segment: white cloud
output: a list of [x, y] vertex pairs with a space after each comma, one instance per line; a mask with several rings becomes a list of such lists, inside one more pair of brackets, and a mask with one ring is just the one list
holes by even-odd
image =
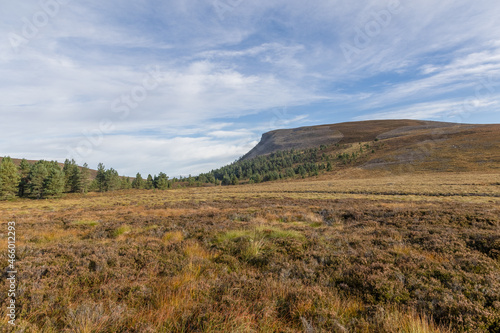
[[[9, 42], [8, 33], [22, 34], [24, 16], [29, 20], [42, 9], [36, 0], [5, 3], [0, 16], [0, 80], [0, 134], [0, 154], [10, 154], [17, 157], [64, 158], [68, 147], [77, 147], [85, 137], [83, 132], [96, 131], [102, 120], [109, 119], [115, 127], [103, 134], [103, 143], [94, 146], [86, 161], [94, 165], [101, 161], [128, 174], [143, 170], [193, 174], [208, 166], [219, 166], [245, 153], [263, 131], [312, 123], [325, 119], [330, 121], [384, 117], [440, 118], [458, 111], [465, 100], [475, 110], [489, 110], [498, 119], [500, 51], [498, 12], [500, 3], [493, 1], [454, 0], [409, 2], [401, 0], [401, 9], [381, 31], [347, 63], [339, 46], [342, 42], [353, 44], [357, 28], [363, 29], [374, 18], [372, 13], [387, 9], [390, 1], [373, 0], [361, 2], [321, 0], [311, 3], [296, 0], [244, 1], [219, 19], [211, 1], [191, 0], [102, 1], [68, 2], [27, 43], [14, 52]], [[158, 87], [148, 91], [146, 97], [124, 117], [113, 111], [113, 102], [140, 87], [149, 70], [157, 66], [161, 69]], [[283, 107], [294, 111], [284, 116], [272, 112]], [[242, 126], [243, 117], [250, 120]]]

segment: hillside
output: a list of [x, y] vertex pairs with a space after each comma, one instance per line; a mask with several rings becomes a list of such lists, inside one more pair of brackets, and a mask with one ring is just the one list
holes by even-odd
[[361, 146], [375, 148], [371, 154], [360, 156], [355, 163], [350, 165], [366, 170], [406, 171], [404, 169], [411, 165], [411, 171], [500, 171], [500, 124], [488, 125], [462, 124], [429, 121], [409, 120], [378, 120], [372, 121], [352, 122], [272, 131], [264, 134], [258, 145], [242, 157], [242, 161], [247, 161], [260, 156], [268, 156], [275, 152], [292, 149], [301, 150], [326, 146], [325, 154], [346, 153], [351, 153]]

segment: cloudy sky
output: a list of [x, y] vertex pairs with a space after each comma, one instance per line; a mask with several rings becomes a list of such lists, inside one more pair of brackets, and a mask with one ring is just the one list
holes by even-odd
[[0, 6], [0, 154], [33, 159], [63, 160], [68, 157], [95, 168], [100, 161], [126, 175], [166, 172], [170, 176], [196, 174], [232, 162], [252, 148], [263, 133], [272, 129], [371, 119], [411, 118], [468, 123], [500, 123], [500, 2], [496, 0], [367, 0], [363, 1], [321, 0], [310, 2], [299, 0], [135, 0], [41, 0], [4, 0]]

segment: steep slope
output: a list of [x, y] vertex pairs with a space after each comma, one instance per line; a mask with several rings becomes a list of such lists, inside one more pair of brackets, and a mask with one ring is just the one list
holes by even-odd
[[293, 149], [299, 150], [318, 147], [322, 145], [328, 146], [324, 152], [334, 154], [355, 152], [362, 146], [371, 146], [377, 149], [371, 154], [366, 154], [355, 163], [349, 166], [367, 170], [380, 169], [391, 171], [405, 171], [409, 168], [413, 171], [421, 170], [426, 171], [500, 171], [500, 124], [488, 125], [462, 124], [442, 122], [413, 120], [377, 120], [375, 121], [352, 122], [272, 131], [264, 134], [260, 143], [244, 156], [241, 160], [249, 160], [259, 156], [265, 156], [278, 151]]

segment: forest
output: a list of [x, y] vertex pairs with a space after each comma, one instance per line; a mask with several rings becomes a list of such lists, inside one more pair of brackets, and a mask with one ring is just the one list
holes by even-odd
[[[367, 144], [355, 148], [336, 144], [331, 146], [321, 145], [320, 147], [303, 150], [285, 150], [247, 160], [240, 159], [228, 165], [194, 177], [190, 175], [186, 177], [170, 178], [163, 172], [153, 176], [150, 174], [145, 178], [138, 172], [134, 178], [120, 175], [114, 168], [107, 169], [103, 163], [99, 163], [96, 171], [90, 169], [86, 163], [82, 166], [78, 166], [74, 160], [66, 160], [62, 166], [54, 161], [46, 161], [42, 160], [32, 163], [23, 158], [18, 167], [10, 157], [3, 158], [0, 164], [0, 200], [7, 200], [17, 197], [24, 197], [36, 199], [60, 197], [65, 193], [105, 192], [126, 189], [151, 189], [166, 190], [172, 188], [200, 186], [251, 184], [284, 179], [313, 177], [325, 172], [329, 172], [347, 166], [353, 165], [366, 154], [374, 153], [376, 146], [371, 146]], [[350, 152], [345, 152], [347, 147]]]

